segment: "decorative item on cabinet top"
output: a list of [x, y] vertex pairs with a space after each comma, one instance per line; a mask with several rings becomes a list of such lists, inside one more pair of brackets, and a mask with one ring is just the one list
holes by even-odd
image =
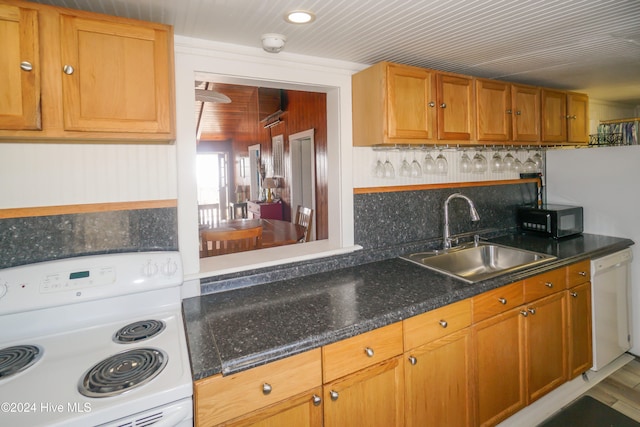
[[461, 182], [520, 179], [520, 173], [544, 173], [545, 149], [539, 146], [491, 146], [475, 147], [459, 146], [453, 147], [447, 146], [385, 145], [368, 148], [355, 146], [354, 165], [354, 188]]

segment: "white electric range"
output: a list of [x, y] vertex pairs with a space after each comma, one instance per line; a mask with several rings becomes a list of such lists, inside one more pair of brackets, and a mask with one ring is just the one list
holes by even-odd
[[181, 307], [180, 289], [183, 279], [181, 258], [179, 252], [144, 252], [77, 257], [34, 264], [0, 270], [0, 424], [8, 426], [148, 426], [193, 426], [192, 381]]

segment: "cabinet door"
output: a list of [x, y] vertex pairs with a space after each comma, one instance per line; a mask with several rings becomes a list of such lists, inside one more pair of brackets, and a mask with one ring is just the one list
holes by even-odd
[[473, 98], [473, 80], [469, 77], [448, 75], [446, 74], [437, 74], [437, 115], [438, 139], [451, 140], [470, 140], [473, 126], [474, 109]]
[[324, 427], [360, 426], [375, 427], [399, 427], [403, 425], [404, 397], [403, 370], [402, 355], [335, 381], [324, 386]]
[[510, 85], [504, 82], [492, 80], [476, 79], [475, 83], [477, 107], [476, 111], [477, 139], [481, 141], [507, 141], [511, 139], [511, 118], [512, 114]]
[[542, 89], [541, 93], [542, 111], [542, 141], [547, 142], [563, 142], [567, 140], [566, 107], [566, 93], [561, 91], [555, 91], [547, 89]]
[[290, 398], [285, 401], [238, 419], [232, 420], [224, 425], [230, 427], [281, 427], [285, 426], [308, 427], [322, 427], [322, 409], [321, 388], [318, 388], [309, 392]]
[[162, 133], [173, 133], [173, 114], [171, 108], [173, 97], [173, 87], [169, 44], [170, 36], [168, 30], [62, 15], [61, 20], [61, 66], [65, 71], [62, 77], [64, 129], [75, 131]]
[[592, 341], [591, 284], [588, 282], [577, 286], [567, 291], [567, 300], [569, 321], [568, 322], [568, 352], [569, 364], [568, 371], [570, 380], [591, 368], [593, 364]]
[[435, 426], [468, 426], [473, 425], [472, 418], [473, 411], [471, 406], [472, 380], [472, 359], [471, 330], [467, 328], [408, 352], [405, 358], [405, 426], [410, 427]]
[[387, 105], [388, 137], [404, 139], [433, 139], [435, 123], [435, 96], [433, 75], [430, 71], [412, 67], [404, 67], [390, 64], [387, 69]]
[[574, 93], [569, 92], [567, 95], [567, 138], [568, 142], [579, 143], [589, 143], [589, 126], [588, 103], [588, 95], [584, 94]]
[[525, 317], [521, 314], [523, 308], [519, 307], [476, 324], [473, 328], [473, 343], [476, 360], [475, 369], [475, 393], [477, 405], [476, 409], [477, 425], [485, 426], [494, 425], [526, 406], [525, 377], [525, 346], [522, 331], [524, 326]]
[[41, 130], [40, 89], [40, 69], [38, 35], [38, 18], [37, 11], [8, 5], [0, 5], [0, 49], [2, 53], [0, 57], [0, 72], [3, 82], [0, 88], [0, 129], [13, 130]]
[[514, 141], [527, 142], [540, 142], [540, 89], [536, 87], [517, 85], [511, 85], [512, 99], [512, 133]]
[[528, 362], [528, 380], [527, 380], [529, 404], [566, 381], [567, 350], [566, 325], [567, 320], [565, 300], [565, 292], [558, 292], [552, 295], [533, 302], [527, 305], [526, 309], [529, 314], [525, 323], [525, 328]]

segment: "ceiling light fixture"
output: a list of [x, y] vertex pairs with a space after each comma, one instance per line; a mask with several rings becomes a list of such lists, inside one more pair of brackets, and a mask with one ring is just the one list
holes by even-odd
[[262, 34], [262, 45], [264, 50], [270, 53], [276, 53], [280, 52], [283, 48], [286, 42], [286, 36], [280, 34], [272, 33]]
[[314, 13], [309, 11], [301, 10], [295, 10], [287, 13], [284, 17], [285, 21], [289, 23], [296, 24], [303, 24], [310, 23], [314, 21], [316, 17]]

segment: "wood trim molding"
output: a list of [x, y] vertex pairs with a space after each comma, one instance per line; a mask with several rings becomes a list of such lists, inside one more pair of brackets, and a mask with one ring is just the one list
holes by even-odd
[[399, 186], [379, 187], [354, 188], [354, 194], [368, 194], [392, 192], [417, 191], [422, 190], [429, 190], [451, 188], [473, 187], [499, 185], [510, 185], [526, 183], [534, 183], [539, 184], [539, 180], [536, 178], [528, 178], [526, 179], [498, 180], [490, 181], [459, 182], [449, 183], [426, 184], [408, 185]]
[[177, 207], [177, 199], [168, 199], [164, 200], [154, 200], [144, 201], [103, 203], [70, 205], [52, 206], [21, 208], [0, 209], [0, 219], [32, 217], [71, 214], [92, 213], [101, 212], [146, 209], [168, 208]]

